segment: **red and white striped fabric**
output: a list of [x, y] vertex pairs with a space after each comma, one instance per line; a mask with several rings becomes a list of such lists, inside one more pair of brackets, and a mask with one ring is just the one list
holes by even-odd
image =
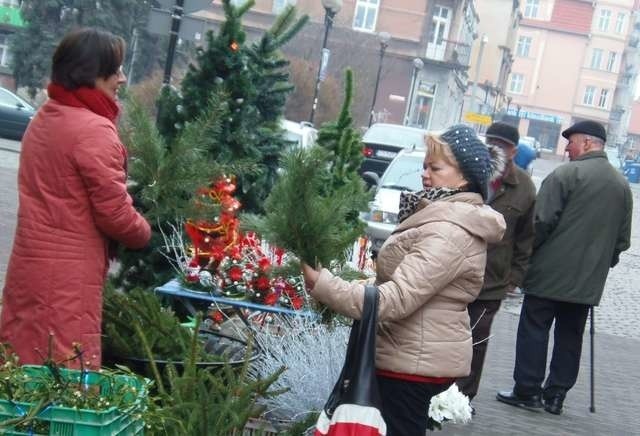
[[352, 404], [341, 404], [336, 409], [330, 419], [323, 410], [320, 415], [316, 424], [316, 429], [313, 436], [385, 436], [387, 429], [384, 421], [379, 410], [373, 407], [369, 407]]

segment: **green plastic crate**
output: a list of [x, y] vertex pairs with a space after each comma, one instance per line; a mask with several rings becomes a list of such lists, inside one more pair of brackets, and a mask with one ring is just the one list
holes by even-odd
[[[138, 393], [138, 398], [131, 398], [133, 404], [128, 410], [122, 411], [114, 407], [100, 411], [55, 406], [51, 406], [40, 413], [37, 417], [39, 423], [45, 423], [49, 428], [48, 433], [36, 433], [28, 429], [4, 428], [0, 429], [0, 433], [8, 435], [91, 436], [114, 436], [143, 435], [144, 423], [139, 419], [135, 419], [134, 415], [139, 411], [140, 402], [147, 393], [145, 384], [135, 378], [124, 375], [116, 375], [113, 380], [116, 385], [123, 384], [135, 387]], [[0, 398], [0, 422], [22, 416], [30, 410], [33, 405], [29, 403], [11, 402]], [[84, 383], [90, 386], [99, 386], [101, 395], [109, 394], [111, 386], [109, 379], [96, 372], [88, 372], [85, 377]], [[38, 377], [48, 377], [49, 371], [45, 366], [24, 366], [25, 372], [35, 380], [26, 385], [28, 390], [30, 383], [35, 389]], [[81, 371], [60, 369], [64, 378], [78, 384], [82, 375]]]

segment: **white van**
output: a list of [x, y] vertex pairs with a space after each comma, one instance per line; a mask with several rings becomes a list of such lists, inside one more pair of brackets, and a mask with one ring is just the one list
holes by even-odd
[[314, 145], [317, 138], [317, 130], [309, 123], [304, 121], [300, 122], [296, 122], [283, 119], [281, 121], [281, 127], [285, 130], [284, 138], [294, 143], [303, 148], [307, 148]]

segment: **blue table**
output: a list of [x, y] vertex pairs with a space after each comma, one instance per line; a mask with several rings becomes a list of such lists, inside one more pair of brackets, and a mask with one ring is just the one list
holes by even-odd
[[[206, 292], [193, 291], [183, 287], [179, 281], [174, 279], [159, 287], [155, 288], [155, 292], [173, 297], [182, 303], [193, 315], [196, 311], [190, 300], [197, 300], [206, 301], [222, 305], [226, 305], [236, 309], [244, 309], [250, 311], [271, 313], [290, 316], [299, 316], [311, 318], [316, 318], [317, 314], [311, 311], [287, 309], [282, 307], [265, 305], [254, 303], [244, 300], [237, 300], [214, 295]], [[239, 310], [238, 310], [244, 322], [246, 320]]]

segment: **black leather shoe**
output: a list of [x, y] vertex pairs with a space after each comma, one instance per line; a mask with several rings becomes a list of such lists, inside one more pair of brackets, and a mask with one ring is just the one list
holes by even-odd
[[544, 403], [544, 409], [548, 412], [556, 415], [560, 415], [563, 409], [564, 395], [555, 395], [549, 398], [545, 398]]
[[542, 410], [543, 406], [540, 395], [521, 396], [516, 394], [512, 391], [502, 391], [498, 393], [496, 399], [501, 402], [517, 407], [532, 411], [536, 411], [537, 412]]

